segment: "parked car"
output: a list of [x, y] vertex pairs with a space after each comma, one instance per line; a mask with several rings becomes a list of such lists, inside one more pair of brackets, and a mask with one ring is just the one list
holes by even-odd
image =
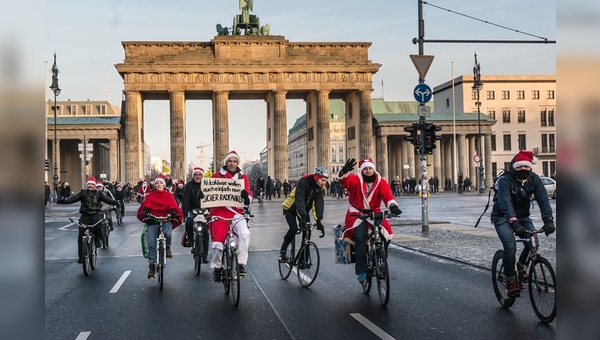
[[553, 198], [551, 199], [556, 199], [556, 181], [553, 179], [549, 177], [541, 177], [543, 183], [545, 187], [549, 197]]

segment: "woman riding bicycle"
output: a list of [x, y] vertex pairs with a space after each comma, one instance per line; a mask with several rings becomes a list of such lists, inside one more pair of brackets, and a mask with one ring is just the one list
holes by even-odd
[[[108, 196], [101, 191], [96, 189], [96, 178], [93, 176], [88, 176], [86, 183], [86, 190], [82, 190], [78, 193], [67, 198], [59, 200], [57, 204], [69, 204], [81, 201], [81, 206], [79, 210], [81, 215], [79, 222], [86, 225], [94, 225], [103, 218], [102, 213], [102, 202], [112, 205], [117, 205], [117, 201]], [[83, 263], [84, 260], [82, 256], [82, 236], [84, 236], [85, 228], [79, 228], [78, 243], [78, 258], [77, 263]], [[101, 235], [100, 224], [99, 224], [94, 227], [94, 237], [97, 248], [101, 247], [100, 242]]]
[[[366, 242], [368, 233], [368, 229], [372, 229], [373, 220], [363, 220], [358, 218], [362, 213], [367, 211], [380, 212], [382, 203], [386, 204], [392, 215], [400, 215], [402, 212], [399, 208], [395, 200], [390, 187], [386, 180], [379, 175], [375, 168], [373, 161], [369, 158], [362, 159], [359, 163], [360, 172], [358, 175], [351, 173], [356, 164], [356, 159], [350, 158], [339, 172], [340, 182], [343, 187], [348, 190], [348, 198], [350, 205], [345, 218], [345, 224], [346, 228], [341, 237], [350, 243], [355, 245], [355, 256], [356, 260], [355, 273], [359, 282], [366, 282], [367, 262], [367, 249]], [[388, 221], [384, 219], [382, 223], [382, 230], [383, 236], [386, 241], [386, 248], [392, 238], [393, 231]]]
[[137, 214], [137, 218], [142, 222], [147, 223], [148, 229], [148, 256], [149, 268], [148, 279], [154, 279], [156, 267], [156, 250], [158, 234], [160, 223], [152, 219], [147, 219], [149, 213], [158, 217], [165, 217], [170, 213], [172, 220], [162, 223], [162, 229], [166, 239], [166, 258], [172, 258], [171, 246], [172, 234], [172, 230], [181, 224], [183, 214], [173, 195], [166, 189], [165, 177], [162, 174], [157, 176], [154, 182], [154, 190], [149, 193], [139, 208]]
[[[213, 256], [209, 266], [214, 269], [213, 274], [214, 281], [219, 282], [222, 276], [222, 259], [225, 239], [229, 230], [230, 219], [236, 218], [234, 229], [236, 236], [238, 247], [239, 273], [241, 277], [246, 275], [245, 265], [247, 264], [250, 233], [248, 229], [247, 221], [242, 217], [244, 213], [243, 208], [227, 206], [215, 207], [210, 209], [210, 217], [219, 217], [210, 224], [210, 232], [212, 240], [211, 248]], [[248, 206], [251, 202], [253, 197], [248, 194], [251, 190], [248, 178], [245, 174], [242, 174], [238, 165], [241, 161], [240, 156], [234, 151], [230, 151], [225, 157], [223, 161], [224, 165], [219, 171], [214, 173], [212, 178], [243, 179], [244, 183], [244, 188], [241, 192], [241, 196], [244, 201], [244, 205]]]
[[[515, 269], [516, 255], [516, 241], [512, 233], [522, 238], [528, 237], [527, 230], [536, 230], [530, 218], [531, 197], [533, 193], [540, 209], [546, 235], [552, 234], [555, 230], [552, 208], [549, 203], [547, 192], [541, 179], [532, 169], [537, 160], [532, 151], [521, 150], [513, 159], [509, 170], [505, 171], [496, 181], [494, 185], [495, 191], [493, 208], [491, 214], [491, 220], [503, 245], [504, 251], [503, 260], [509, 296], [514, 297], [520, 296], [520, 288], [517, 282]], [[517, 270], [522, 270], [523, 264], [526, 260], [529, 250], [525, 247], [521, 253], [517, 265]], [[536, 244], [539, 244], [536, 235]]]
[[324, 227], [322, 223], [324, 208], [324, 190], [325, 184], [329, 176], [329, 172], [324, 168], [318, 166], [313, 174], [304, 176], [297, 182], [296, 186], [282, 204], [283, 208], [283, 215], [285, 216], [289, 229], [285, 236], [280, 249], [279, 262], [284, 264], [287, 260], [286, 255], [286, 249], [295, 237], [298, 230], [297, 219], [300, 223], [300, 227], [303, 229], [310, 220], [308, 213], [314, 207], [314, 213], [317, 224], [317, 228], [322, 232], [320, 237], [324, 237]]

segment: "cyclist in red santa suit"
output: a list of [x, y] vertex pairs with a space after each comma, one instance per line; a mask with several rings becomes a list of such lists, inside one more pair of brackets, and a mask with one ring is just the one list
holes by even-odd
[[[356, 259], [355, 274], [358, 275], [358, 281], [362, 282], [366, 282], [367, 260], [367, 253], [366, 240], [368, 235], [367, 231], [372, 229], [373, 219], [362, 220], [358, 218], [362, 213], [373, 212], [381, 212], [381, 207], [382, 203], [388, 208], [393, 215], [399, 215], [402, 213], [397, 204], [387, 181], [375, 170], [375, 166], [373, 162], [370, 158], [364, 158], [359, 162], [360, 174], [352, 174], [351, 172], [356, 164], [356, 159], [350, 158], [338, 173], [341, 185], [348, 190], [348, 199], [350, 206], [346, 214], [345, 223], [346, 228], [343, 233], [342, 238], [355, 245], [355, 255]], [[386, 250], [390, 240], [392, 239], [393, 231], [388, 221], [385, 218], [382, 223], [382, 231], [386, 244]]]
[[[210, 215], [227, 219], [233, 219], [237, 248], [240, 276], [246, 276], [246, 271], [245, 266], [247, 263], [250, 234], [248, 228], [247, 222], [243, 217], [244, 212], [242, 208], [227, 206], [215, 207], [210, 209]], [[230, 220], [217, 219], [210, 223], [210, 231], [212, 240], [211, 247], [213, 256], [209, 266], [214, 269], [213, 274], [213, 280], [217, 282], [221, 281], [222, 267], [223, 244], [229, 229]], [[244, 205], [248, 206], [252, 200], [251, 191], [248, 177], [242, 173], [238, 165], [241, 161], [240, 156], [234, 151], [230, 151], [225, 157], [223, 161], [224, 165], [219, 171], [213, 174], [213, 178], [244, 179], [244, 188], [241, 192], [241, 196], [244, 201]]]

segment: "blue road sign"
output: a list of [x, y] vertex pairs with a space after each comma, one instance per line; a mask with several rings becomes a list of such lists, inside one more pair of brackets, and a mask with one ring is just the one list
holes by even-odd
[[422, 83], [424, 84], [419, 84], [415, 87], [414, 92], [414, 97], [418, 102], [423, 104], [428, 102], [431, 100], [432, 96], [432, 91], [430, 87], [426, 84]]

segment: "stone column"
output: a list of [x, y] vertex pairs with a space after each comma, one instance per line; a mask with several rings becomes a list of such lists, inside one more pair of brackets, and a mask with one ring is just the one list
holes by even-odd
[[441, 154], [442, 142], [441, 140], [436, 144], [438, 144], [436, 148], [433, 151], [433, 174], [428, 177], [430, 178], [434, 176], [443, 177], [441, 171], [442, 167], [441, 160]]
[[171, 177], [176, 180], [180, 177], [186, 178], [186, 161], [185, 152], [186, 130], [185, 123], [186, 119], [185, 104], [185, 95], [184, 91], [170, 91], [170, 140], [171, 162]]
[[395, 173], [392, 175], [396, 176], [403, 177], [403, 163], [402, 158], [404, 153], [403, 140], [397, 139], [396, 143], [395, 144], [395, 151], [396, 155], [395, 160]]
[[228, 104], [228, 91], [214, 91], [212, 101], [213, 109], [213, 151], [215, 172], [219, 170], [223, 165], [223, 160], [226, 155], [230, 151], [229, 147]]
[[405, 149], [406, 159], [406, 163], [404, 163], [409, 165], [408, 173], [407, 176], [411, 177], [415, 177], [416, 171], [415, 167], [414, 166], [415, 161], [414, 146], [410, 143], [406, 142], [404, 143]]
[[359, 158], [361, 159], [366, 157], [375, 158], [373, 144], [372, 146], [373, 134], [373, 127], [372, 120], [373, 116], [371, 104], [371, 98], [372, 90], [364, 90], [360, 92], [360, 136], [359, 145], [360, 149]]
[[452, 162], [453, 164], [452, 155], [452, 142], [453, 140], [451, 136], [447, 138], [443, 139], [444, 153], [443, 158], [444, 156], [444, 171], [443, 178], [440, 178], [440, 188], [445, 189], [446, 182], [446, 178], [451, 178], [454, 182], [453, 175], [453, 171]]
[[377, 142], [377, 156], [376, 164], [377, 170], [383, 178], [389, 180], [388, 161], [388, 154], [389, 156], [388, 147], [388, 136], [380, 136], [376, 138]]
[[403, 139], [400, 143], [401, 148], [401, 155], [400, 159], [402, 172], [401, 173], [401, 177], [402, 181], [406, 176], [409, 176], [409, 169], [404, 169], [404, 164], [409, 164], [408, 159], [408, 155], [411, 150], [412, 152], [412, 144], [411, 144], [404, 140]]
[[464, 134], [460, 135], [457, 135], [457, 139], [458, 161], [458, 172], [463, 174], [463, 181], [466, 176], [467, 176], [466, 167], [466, 155], [468, 151], [466, 148], [466, 138]]
[[485, 134], [485, 144], [484, 161], [485, 165], [484, 170], [485, 182], [486, 188], [490, 188], [493, 184], [492, 167], [492, 161], [491, 134]]
[[126, 110], [124, 119], [125, 137], [125, 169], [126, 177], [124, 182], [137, 183], [139, 179], [143, 177], [143, 168], [144, 164], [143, 159], [143, 152], [141, 136], [142, 101], [140, 92], [134, 91], [125, 91]]
[[287, 91], [276, 91], [274, 98], [275, 105], [274, 106], [273, 127], [274, 131], [273, 135], [274, 139], [274, 175], [273, 179], [280, 179], [283, 183], [283, 180], [288, 178], [288, 159], [287, 136], [287, 124], [286, 101], [286, 95]]
[[[330, 135], [329, 120], [330, 116], [329, 111], [329, 91], [323, 90], [319, 90], [317, 93], [317, 112], [316, 117], [317, 121], [316, 142], [316, 149], [317, 167], [322, 167], [329, 170], [331, 169], [330, 142]], [[311, 173], [313, 169], [308, 169], [308, 172]]]
[[469, 173], [468, 177], [471, 179], [472, 185], [473, 187], [477, 186], [478, 180], [478, 168], [476, 168], [474, 160], [474, 157], [477, 152], [476, 145], [477, 141], [476, 143], [477, 136], [471, 136], [468, 140], [469, 149], [469, 153], [466, 160], [468, 165]]
[[117, 142], [116, 138], [114, 139], [109, 139], [109, 148], [110, 166], [110, 170], [109, 177], [112, 181], [121, 180], [118, 176], [118, 151]]

